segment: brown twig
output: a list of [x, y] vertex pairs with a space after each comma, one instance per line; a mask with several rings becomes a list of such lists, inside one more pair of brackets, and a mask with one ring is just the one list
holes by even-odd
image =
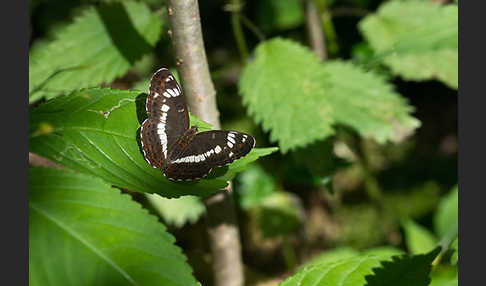
[[[201, 28], [198, 4], [197, 0], [167, 0], [171, 28], [172, 40], [176, 56], [177, 63], [184, 91], [190, 111], [203, 120], [209, 122], [216, 128], [220, 128], [219, 115], [216, 105], [215, 90], [210, 75], [203, 40]], [[204, 201], [207, 211], [206, 216], [209, 240], [211, 250], [215, 285], [220, 286], [242, 286], [244, 282], [239, 233], [233, 201], [231, 182], [226, 190], [222, 190]]]
[[312, 48], [318, 57], [325, 61], [327, 57], [326, 43], [325, 42], [324, 33], [320, 16], [316, 6], [313, 0], [304, 0], [306, 16], [306, 23], [308, 35], [310, 42]]

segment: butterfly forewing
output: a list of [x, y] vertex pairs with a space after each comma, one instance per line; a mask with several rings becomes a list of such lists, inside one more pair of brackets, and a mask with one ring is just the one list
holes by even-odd
[[214, 130], [205, 132], [198, 133], [184, 149], [177, 158], [172, 159], [168, 164], [164, 172], [167, 177], [174, 180], [192, 180], [201, 178], [209, 174], [211, 169], [227, 165], [249, 153], [254, 146], [255, 142], [253, 137], [244, 133], [233, 131], [228, 131]]
[[144, 155], [149, 164], [156, 168], [162, 168], [166, 163], [167, 153], [171, 145], [173, 145], [189, 126], [189, 118], [183, 94], [174, 77], [166, 68], [160, 68], [153, 76], [150, 82], [149, 93], [146, 103], [146, 108], [148, 117], [143, 123], [141, 127], [141, 142]]

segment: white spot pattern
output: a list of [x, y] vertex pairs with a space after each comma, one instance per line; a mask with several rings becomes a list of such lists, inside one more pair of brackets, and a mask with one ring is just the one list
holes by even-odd
[[192, 155], [180, 158], [172, 162], [173, 163], [191, 163], [195, 162], [196, 163], [204, 161], [209, 157], [215, 153], [217, 154], [218, 153], [222, 150], [220, 146], [219, 145], [215, 148], [210, 150], [202, 154], [196, 155]]
[[221, 152], [222, 150], [220, 146], [218, 144], [214, 149], [215, 153], [217, 154]]
[[173, 97], [176, 97], [178, 95], [174, 93], [176, 92], [173, 91], [173, 89], [167, 89], [167, 92], [171, 94], [170, 95]]

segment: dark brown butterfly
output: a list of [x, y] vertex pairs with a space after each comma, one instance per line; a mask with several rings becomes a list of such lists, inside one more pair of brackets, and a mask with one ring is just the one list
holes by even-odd
[[142, 124], [140, 132], [142, 148], [146, 161], [155, 168], [161, 169], [163, 173], [168, 179], [177, 181], [188, 180], [196, 180], [207, 176], [213, 168], [227, 165], [249, 153], [255, 144], [255, 139], [250, 135], [235, 131], [213, 130], [199, 133], [196, 126], [189, 127], [189, 115], [182, 91], [174, 77], [167, 68], [160, 68], [152, 77], [146, 102], [146, 108], [148, 117]]

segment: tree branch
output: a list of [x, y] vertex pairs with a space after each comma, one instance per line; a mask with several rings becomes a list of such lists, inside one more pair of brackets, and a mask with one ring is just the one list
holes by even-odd
[[[216, 128], [220, 128], [219, 115], [216, 104], [215, 90], [209, 72], [204, 46], [201, 28], [198, 4], [196, 0], [167, 0], [172, 38], [177, 64], [188, 106], [191, 112], [203, 120], [209, 122]], [[239, 233], [233, 201], [231, 181], [226, 190], [222, 190], [204, 201], [207, 211], [206, 216], [209, 240], [211, 250], [215, 285], [220, 286], [242, 286], [244, 282]]]
[[205, 50], [202, 35], [198, 4], [196, 0], [184, 0], [180, 1], [172, 0], [168, 0], [168, 10], [171, 28], [172, 42], [174, 47], [176, 58], [176, 64], [181, 77], [182, 85], [184, 92], [190, 111], [201, 119], [211, 124], [216, 128], [220, 128], [219, 113], [217, 110], [215, 92], [214, 86], [211, 80]]

